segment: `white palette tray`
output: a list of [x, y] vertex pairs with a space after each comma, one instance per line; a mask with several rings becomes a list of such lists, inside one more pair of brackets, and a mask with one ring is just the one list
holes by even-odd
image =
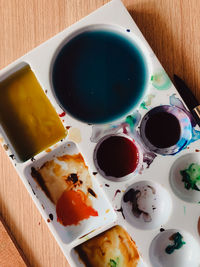
[[[93, 156], [96, 145], [105, 135], [122, 134], [125, 125], [129, 135], [141, 144], [140, 124], [143, 118], [152, 108], [164, 105], [180, 108], [187, 115], [183, 102], [155, 55], [126, 9], [119, 0], [113, 0], [88, 16], [63, 31], [0, 71], [0, 82], [23, 66], [28, 64], [35, 75], [50, 101], [58, 114], [63, 112], [53, 94], [50, 74], [54, 56], [58, 48], [65, 43], [67, 38], [82, 28], [97, 25], [116, 27], [123, 29], [125, 34], [133, 34], [142, 45], [150, 65], [150, 78], [148, 84], [148, 90], [143, 101], [136, 111], [129, 113], [136, 124], [131, 126], [126, 117], [117, 122], [104, 125], [89, 125], [81, 122], [66, 114], [61, 118], [66, 129], [69, 125], [68, 134], [65, 139], [50, 147], [51, 152], [44, 151], [24, 163], [18, 161], [10, 143], [3, 132], [3, 144], [8, 148], [6, 152], [10, 158], [16, 170], [63, 252], [70, 266], [84, 266], [81, 262], [74, 250], [76, 246], [116, 225], [121, 225], [130, 235], [135, 242], [140, 254], [140, 260], [137, 266], [161, 266], [179, 267], [179, 258], [187, 259], [190, 251], [193, 258], [189, 260], [190, 266], [196, 267], [200, 266], [200, 258], [198, 249], [200, 248], [200, 237], [198, 231], [198, 222], [200, 215], [200, 191], [186, 190], [180, 181], [179, 172], [185, 165], [195, 162], [200, 164], [200, 157], [197, 149], [200, 145], [198, 126], [194, 126], [189, 140], [184, 149], [180, 149], [174, 156], [166, 151], [166, 156], [162, 155], [162, 151], [144, 151], [143, 160], [137, 174], [126, 177], [117, 181], [104, 178], [95, 167]], [[93, 200], [93, 204], [99, 215], [96, 217], [92, 217], [77, 226], [63, 226], [57, 221], [55, 207], [35, 181], [31, 175], [31, 168], [39, 168], [47, 161], [64, 154], [71, 155], [81, 153], [89, 170], [91, 176], [93, 188], [99, 198]], [[156, 189], [159, 201], [154, 203], [158, 211], [152, 214], [151, 222], [147, 223], [141, 215], [135, 222], [131, 214], [131, 205], [123, 201], [124, 192], [135, 186], [131, 185], [145, 181], [144, 185], [139, 184], [140, 188], [150, 185]], [[182, 249], [176, 251], [177, 258], [172, 260], [172, 265], [169, 265], [170, 255], [162, 255], [162, 246], [167, 246], [166, 237], [158, 237], [158, 244], [151, 241], [160, 233], [160, 228], [169, 229], [178, 229], [169, 233], [167, 231], [161, 232], [169, 235], [179, 231], [185, 239], [186, 244]], [[155, 263], [160, 256], [161, 261], [160, 265]], [[148, 155], [152, 161], [147, 163]], [[125, 218], [120, 210], [122, 206]], [[168, 265], [164, 265], [164, 261], [168, 261]], [[51, 219], [48, 218], [51, 213]]]

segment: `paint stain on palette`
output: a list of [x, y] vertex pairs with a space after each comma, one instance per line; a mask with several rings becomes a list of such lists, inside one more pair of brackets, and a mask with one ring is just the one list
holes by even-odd
[[178, 158], [174, 163], [171, 168], [170, 173], [170, 182], [173, 192], [180, 198], [188, 202], [199, 203], [200, 197], [200, 157], [198, 153], [190, 153], [185, 155]]
[[185, 231], [174, 229], [170, 229], [160, 233], [155, 237], [151, 243], [149, 253], [151, 263], [153, 267], [159, 267], [163, 266], [168, 267], [186, 267], [190, 266], [195, 267], [199, 267], [200, 260], [200, 256], [199, 251], [200, 251], [200, 247], [198, 243], [191, 234]]
[[100, 267], [104, 266], [111, 267], [134, 267], [138, 266], [138, 263], [140, 259], [140, 256], [134, 241], [133, 241], [129, 235], [122, 227], [118, 225], [106, 231], [82, 244], [75, 248], [75, 249], [84, 265], [89, 267]]
[[150, 181], [141, 181], [135, 183], [129, 187], [127, 189], [123, 196], [122, 203], [123, 212], [126, 220], [132, 225], [140, 229], [154, 229], [162, 225], [168, 220], [172, 210], [172, 201], [170, 195], [165, 188], [157, 183]]
[[33, 166], [31, 174], [43, 190], [48, 198], [56, 205], [57, 220], [64, 226], [73, 225], [79, 224], [81, 220], [87, 219], [91, 216], [98, 216], [98, 212], [92, 207], [92, 202], [89, 195], [96, 199], [97, 195], [92, 188], [92, 183], [88, 168], [85, 164], [84, 159], [80, 153], [73, 155], [64, 155], [56, 158], [50, 161], [45, 162], [42, 167], [36, 170]]

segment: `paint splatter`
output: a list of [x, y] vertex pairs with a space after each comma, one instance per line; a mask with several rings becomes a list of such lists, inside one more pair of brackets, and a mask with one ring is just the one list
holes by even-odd
[[183, 238], [183, 236], [178, 232], [169, 237], [169, 240], [171, 240], [175, 243], [172, 245], [168, 245], [165, 250], [165, 251], [167, 254], [171, 254], [176, 250], [180, 249], [184, 244], [187, 244], [182, 240]]
[[52, 151], [49, 147], [48, 149], [45, 150], [46, 153], [48, 153]]
[[172, 83], [168, 76], [164, 70], [163, 70], [159, 72], [158, 72], [151, 76], [151, 80], [153, 87], [154, 87], [159, 90], [166, 90], [170, 88], [172, 84]]
[[49, 214], [49, 217], [52, 222], [53, 220], [53, 214]]
[[200, 152], [200, 150], [199, 149], [195, 149], [195, 152]]
[[81, 134], [80, 130], [77, 128], [70, 128], [69, 131], [68, 136], [69, 140], [74, 142], [76, 143], [80, 143], [82, 141]]
[[63, 112], [59, 114], [59, 117], [64, 117], [66, 114], [66, 112]]
[[147, 108], [145, 102], [142, 102], [140, 106], [140, 108], [147, 110]]
[[166, 230], [164, 228], [160, 228], [160, 232], [164, 232]]
[[193, 190], [200, 191], [200, 165], [196, 163], [193, 163], [189, 165], [189, 167], [184, 170], [181, 170], [180, 173], [182, 176], [182, 182], [184, 182], [184, 186], [187, 190], [191, 189]]
[[93, 172], [93, 174], [94, 176], [98, 174], [98, 172]]
[[50, 223], [50, 219], [48, 217], [47, 222]]
[[114, 200], [118, 193], [121, 193], [121, 190], [117, 189], [114, 195], [113, 200]]
[[109, 184], [105, 184], [106, 187], [110, 187], [110, 185]]
[[13, 160], [15, 159], [15, 158], [14, 154], [12, 154], [8, 156]]

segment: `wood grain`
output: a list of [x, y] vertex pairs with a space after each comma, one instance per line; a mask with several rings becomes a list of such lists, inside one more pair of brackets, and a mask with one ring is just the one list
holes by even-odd
[[[15, 241], [9, 230], [5, 225], [4, 221], [3, 220], [0, 215], [0, 235], [1, 239], [0, 248], [0, 266], [3, 267], [14, 267], [12, 266], [19, 267], [26, 267], [26, 265], [22, 256], [24, 257], [21, 250], [19, 253], [19, 249], [20, 248], [16, 247]], [[21, 255], [20, 253], [21, 251]]]
[[[200, 101], [200, 23], [199, 17], [200, 7], [200, 0], [123, 0], [124, 3], [171, 78], [175, 73], [183, 77]], [[108, 1], [98, 0], [15, 0], [0, 0], [0, 68], [2, 68], [46, 40], [76, 21], [88, 14]], [[4, 152], [0, 147], [0, 211], [20, 246], [24, 252], [31, 266], [46, 267], [68, 267], [67, 262], [32, 201]]]

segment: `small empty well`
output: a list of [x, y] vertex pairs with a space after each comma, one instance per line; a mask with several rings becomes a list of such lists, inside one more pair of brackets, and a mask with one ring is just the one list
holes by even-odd
[[122, 227], [117, 225], [110, 229], [87, 241], [83, 243], [74, 249], [71, 256], [75, 259], [77, 265], [80, 266], [101, 267], [104, 266], [116, 266], [130, 267], [130, 266], [134, 267], [139, 266], [139, 263], [141, 260], [138, 250], [134, 242], [126, 231]]
[[197, 153], [189, 153], [189, 154], [182, 156], [174, 162], [174, 163], [171, 168], [170, 173], [170, 182], [173, 192], [180, 198], [185, 201], [190, 202], [198, 203], [200, 200], [200, 155]]
[[65, 129], [58, 115], [45, 94], [29, 65], [22, 65], [24, 66], [5, 79], [0, 81], [0, 124], [5, 135], [10, 143], [16, 158], [20, 161], [26, 161], [46, 148], [52, 145], [61, 139], [65, 137], [66, 134]]
[[199, 267], [200, 259], [200, 253], [199, 255], [200, 248], [199, 244], [191, 234], [182, 230], [171, 229], [160, 233], [154, 238], [150, 246], [149, 254], [151, 263], [153, 267], [159, 267], [163, 266], [168, 267], [186, 267], [190, 266], [195, 267]]
[[53, 224], [55, 229], [58, 233], [63, 241], [67, 243], [79, 237], [86, 235], [90, 232], [106, 224], [112, 223], [116, 219], [116, 215], [112, 207], [95, 179], [90, 175], [88, 167], [85, 162], [83, 157], [73, 142], [68, 142], [47, 154], [42, 158], [36, 161], [27, 167], [24, 173], [35, 192], [40, 202], [44, 207], [47, 213], [53, 214], [54, 218]]

